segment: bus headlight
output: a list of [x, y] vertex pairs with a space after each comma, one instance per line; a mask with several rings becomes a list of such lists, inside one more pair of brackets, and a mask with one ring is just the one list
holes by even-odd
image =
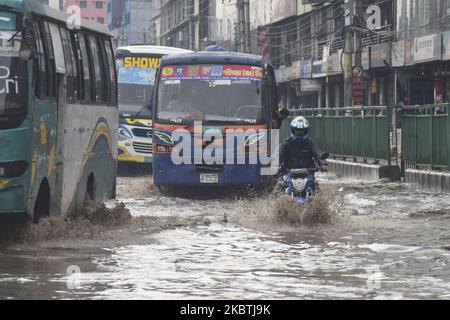
[[126, 141], [131, 139], [132, 137], [132, 135], [130, 131], [124, 126], [120, 125], [119, 127], [118, 136], [119, 141]]

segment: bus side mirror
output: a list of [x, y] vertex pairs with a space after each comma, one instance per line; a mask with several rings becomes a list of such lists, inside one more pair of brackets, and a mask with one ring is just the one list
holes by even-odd
[[26, 24], [22, 30], [22, 39], [21, 46], [19, 54], [19, 58], [24, 61], [25, 61], [29, 60], [32, 56], [32, 51], [35, 41], [35, 39], [32, 27], [27, 23]]
[[152, 111], [153, 109], [153, 102], [151, 101], [149, 101], [145, 106], [147, 110]]
[[324, 153], [321, 158], [321, 160], [326, 160], [330, 157], [330, 153]]

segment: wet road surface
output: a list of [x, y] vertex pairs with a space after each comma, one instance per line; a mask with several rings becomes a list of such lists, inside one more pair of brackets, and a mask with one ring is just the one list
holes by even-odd
[[[331, 176], [318, 176], [323, 189], [333, 195], [329, 210], [336, 210], [336, 216], [331, 224], [308, 226], [278, 221], [273, 202], [262, 196], [239, 199], [234, 196], [177, 197], [160, 195], [151, 185], [151, 177], [134, 175], [118, 179], [118, 201], [123, 202], [133, 217], [131, 223], [113, 227], [70, 226], [70, 231], [47, 237], [4, 245], [0, 252], [0, 299], [278, 299], [450, 299], [450, 196], [425, 193], [402, 183], [365, 182], [339, 179]], [[33, 232], [49, 232], [38, 227]]]

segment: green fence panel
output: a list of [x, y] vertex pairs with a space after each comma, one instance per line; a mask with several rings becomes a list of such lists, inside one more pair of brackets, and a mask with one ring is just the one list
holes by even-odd
[[352, 155], [353, 149], [352, 140], [353, 142], [353, 130], [352, 126], [353, 124], [352, 119], [353, 118], [348, 116], [343, 118], [344, 124], [344, 155], [348, 155], [348, 156]]
[[448, 155], [447, 144], [447, 119], [446, 115], [438, 115], [434, 117], [433, 130], [433, 154], [434, 164], [441, 167], [447, 167], [447, 159]]
[[[345, 109], [314, 109], [302, 110], [302, 115], [306, 116], [310, 122], [312, 129], [311, 136], [321, 147], [325, 151], [336, 155], [378, 159], [388, 159], [390, 152], [390, 129], [389, 118], [386, 114], [386, 108], [380, 107], [376, 108], [364, 107], [364, 117], [359, 108]], [[293, 116], [285, 120], [281, 129], [280, 138], [282, 141], [289, 136], [289, 125], [293, 118]]]
[[417, 124], [417, 160], [416, 164], [426, 165], [431, 164], [431, 155], [430, 132], [430, 120], [429, 116], [421, 116], [417, 116], [416, 122]]
[[402, 156], [405, 161], [412, 163], [416, 163], [416, 148], [417, 144], [416, 121], [416, 117], [412, 116], [404, 116], [402, 119]]
[[431, 169], [442, 168], [449, 169], [449, 137], [448, 130], [450, 130], [449, 125], [450, 120], [446, 114], [442, 112], [448, 106], [437, 105], [421, 106], [407, 109], [407, 113], [402, 116], [402, 159], [410, 166], [425, 166], [433, 168]]
[[376, 136], [376, 147], [377, 159], [386, 159], [390, 153], [390, 145], [389, 141], [390, 137], [390, 127], [389, 118], [386, 116], [376, 116], [376, 129], [377, 127]]

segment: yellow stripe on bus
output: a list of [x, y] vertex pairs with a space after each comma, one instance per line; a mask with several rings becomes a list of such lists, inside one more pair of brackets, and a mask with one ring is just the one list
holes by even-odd
[[9, 183], [9, 181], [5, 180], [0, 180], [0, 189]]

